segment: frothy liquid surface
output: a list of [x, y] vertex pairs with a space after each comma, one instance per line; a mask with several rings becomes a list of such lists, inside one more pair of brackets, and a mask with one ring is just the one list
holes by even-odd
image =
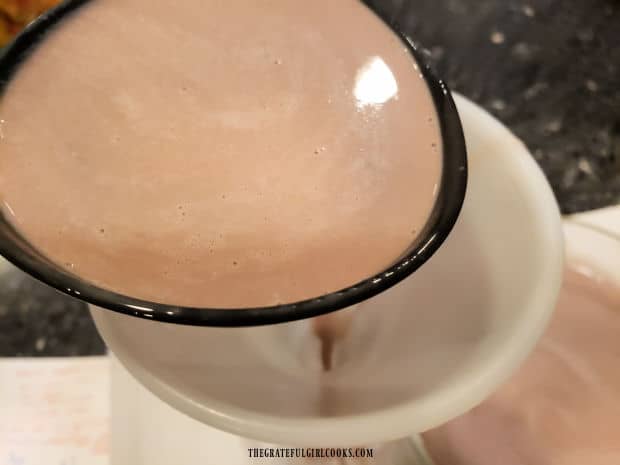
[[48, 257], [90, 282], [127, 295], [170, 304], [232, 308], [262, 306], [310, 298], [350, 286], [385, 269], [407, 250], [426, 221], [433, 206], [441, 173], [440, 134], [430, 93], [404, 43], [358, 0], [295, 2], [284, 0], [264, 2], [200, 0], [93, 0], [59, 25], [38, 47], [8, 86], [0, 104], [0, 193], [3, 212], [26, 238]]
[[533, 354], [515, 376], [489, 399], [469, 413], [425, 435], [426, 443], [439, 465], [607, 465], [620, 463], [620, 289], [572, 271], [566, 275], [557, 310], [550, 327]]

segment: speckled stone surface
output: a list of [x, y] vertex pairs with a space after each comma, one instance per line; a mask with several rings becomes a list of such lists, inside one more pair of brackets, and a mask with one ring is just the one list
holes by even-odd
[[[482, 105], [507, 125], [525, 142], [547, 175], [564, 213], [573, 213], [620, 202], [620, 3], [615, 0], [500, 0], [370, 0], [374, 4], [398, 6], [400, 24], [426, 51], [429, 61], [450, 87]], [[83, 304], [59, 294], [16, 271], [0, 274], [0, 356], [34, 356], [102, 354], [104, 347]]]
[[69, 356], [99, 354], [104, 353], [105, 347], [94, 326], [85, 305], [81, 302], [65, 296], [11, 267], [10, 270], [0, 273], [0, 356]]
[[613, 0], [533, 0], [529, 1], [449, 0], [417, 0], [409, 7], [403, 17], [403, 28], [423, 46], [439, 75], [445, 79], [450, 87], [482, 105], [502, 121], [524, 141], [547, 175], [564, 213], [573, 213], [620, 202], [620, 2]]

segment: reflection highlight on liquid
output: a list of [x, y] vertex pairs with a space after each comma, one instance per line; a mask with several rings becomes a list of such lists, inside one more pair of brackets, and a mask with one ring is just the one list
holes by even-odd
[[395, 76], [384, 60], [376, 56], [370, 58], [362, 68], [357, 73], [354, 89], [354, 94], [358, 108], [361, 108], [372, 105], [372, 106], [381, 105], [398, 95], [398, 85]]

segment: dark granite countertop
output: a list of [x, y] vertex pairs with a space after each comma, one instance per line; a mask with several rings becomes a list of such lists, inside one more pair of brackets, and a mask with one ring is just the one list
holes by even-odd
[[[400, 16], [402, 27], [425, 49], [429, 60], [450, 87], [482, 105], [512, 129], [528, 146], [548, 177], [563, 212], [570, 213], [620, 203], [620, 4], [615, 0], [502, 0], [417, 0], [410, 2], [399, 0], [375, 0], [377, 4], [405, 5]], [[10, 271], [0, 276], [0, 356], [52, 356], [102, 354], [104, 347], [83, 304], [57, 293], [17, 271]]]

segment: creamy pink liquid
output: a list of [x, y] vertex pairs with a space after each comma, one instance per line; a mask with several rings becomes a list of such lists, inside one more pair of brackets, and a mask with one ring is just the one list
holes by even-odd
[[609, 465], [620, 463], [620, 289], [571, 270], [566, 277], [556, 313], [550, 327], [533, 354], [516, 375], [489, 399], [469, 413], [425, 435], [425, 441], [438, 465]]
[[0, 196], [3, 212], [26, 238], [48, 257], [90, 282], [127, 295], [172, 304], [231, 308], [270, 305], [314, 297], [352, 285], [386, 268], [408, 249], [425, 223], [433, 206], [441, 173], [440, 133], [431, 96], [414, 60], [400, 39], [358, 0], [269, 1], [219, 0], [93, 0], [49, 35], [17, 73], [0, 101]]

